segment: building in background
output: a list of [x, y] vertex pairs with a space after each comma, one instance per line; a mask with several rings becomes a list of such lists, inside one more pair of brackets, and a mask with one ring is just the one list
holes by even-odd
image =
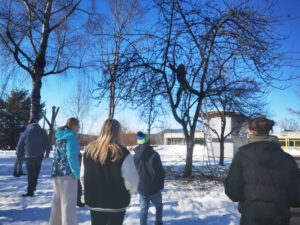
[[[227, 111], [224, 115], [225, 115], [224, 120], [225, 118], [226, 124], [224, 134], [226, 138], [224, 144], [224, 150], [225, 148], [224, 154], [225, 158], [232, 159], [233, 157], [240, 147], [248, 143], [247, 138], [247, 134], [248, 126], [247, 122], [248, 118], [244, 115], [240, 113]], [[218, 137], [221, 133], [221, 129], [222, 123], [221, 113], [217, 111], [209, 112], [204, 116], [208, 119], [209, 127], [214, 131], [211, 131], [212, 139], [213, 143], [212, 144], [214, 152], [215, 157], [218, 158], [220, 157], [220, 143]]]
[[296, 132], [297, 131], [284, 131], [280, 132], [275, 132], [271, 135], [274, 135], [278, 137], [282, 147], [285, 150], [295, 149], [300, 151], [300, 131]]
[[[248, 129], [247, 118], [243, 115], [239, 113], [233, 112], [226, 112], [226, 124], [225, 135], [229, 134], [224, 144], [225, 146], [225, 158], [231, 159], [240, 147], [248, 143], [248, 138], [247, 133]], [[275, 132], [271, 134], [278, 137], [282, 146], [283, 150], [299, 150], [300, 154], [300, 131], [285, 131], [281, 132]], [[221, 118], [218, 112], [210, 112], [206, 114], [209, 125], [215, 132], [211, 132], [212, 140], [212, 144], [214, 151], [215, 156], [217, 159], [220, 155], [220, 145], [216, 131], [220, 135], [221, 127]], [[172, 129], [170, 130], [166, 130], [162, 132], [163, 136], [163, 144], [168, 145], [185, 145], [185, 139], [182, 129]], [[204, 131], [199, 131], [195, 133], [195, 144], [199, 144], [204, 146], [205, 142]]]
[[[171, 129], [164, 132], [164, 145], [184, 145], [186, 144], [184, 134], [182, 130], [180, 129], [175, 129], [173, 130]], [[195, 142], [196, 144], [200, 144], [204, 145], [204, 133], [199, 131], [195, 133]]]
[[[247, 144], [247, 128], [246, 117], [240, 113], [232, 112], [226, 112], [226, 124], [225, 133], [224, 133], [227, 137], [224, 144], [225, 148], [225, 158], [231, 159], [238, 150], [241, 145]], [[212, 144], [215, 156], [217, 159], [220, 155], [220, 145], [219, 141], [218, 136], [221, 132], [221, 118], [219, 112], [209, 112], [204, 116], [208, 119], [208, 123], [211, 130]], [[185, 138], [182, 130], [170, 130], [164, 133], [164, 145], [185, 145]], [[205, 141], [204, 132], [200, 131], [195, 133], [195, 144], [205, 145]]]

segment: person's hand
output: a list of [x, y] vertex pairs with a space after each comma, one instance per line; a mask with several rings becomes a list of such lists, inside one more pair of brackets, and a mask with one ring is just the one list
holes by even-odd
[[18, 161], [20, 161], [24, 159], [24, 156], [17, 156]]

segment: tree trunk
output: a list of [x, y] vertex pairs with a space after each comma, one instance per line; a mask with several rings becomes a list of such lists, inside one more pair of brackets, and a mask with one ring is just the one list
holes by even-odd
[[224, 151], [225, 149], [224, 144], [225, 140], [226, 139], [222, 138], [220, 140], [220, 156], [219, 165], [224, 166]]
[[151, 128], [148, 128], [147, 131], [148, 136], [150, 137], [151, 133]]
[[186, 157], [186, 163], [184, 171], [184, 177], [190, 177], [192, 174], [193, 158], [194, 145], [194, 141], [193, 138], [186, 138], [186, 144], [187, 148]]
[[41, 118], [42, 113], [41, 110], [41, 93], [42, 81], [40, 76], [36, 76], [36, 77], [32, 79], [32, 85], [31, 102], [30, 120], [39, 121]]
[[[226, 120], [226, 115], [224, 114], [226, 113], [222, 114], [221, 119], [222, 117], [221, 132], [219, 137], [220, 147], [220, 156], [219, 165], [224, 166], [224, 153], [225, 149], [224, 145], [226, 137], [225, 139]], [[225, 108], [223, 108], [223, 112], [225, 112]]]
[[109, 104], [109, 117], [110, 119], [114, 118], [115, 108], [115, 87], [114, 78], [111, 78], [110, 85], [110, 89]]

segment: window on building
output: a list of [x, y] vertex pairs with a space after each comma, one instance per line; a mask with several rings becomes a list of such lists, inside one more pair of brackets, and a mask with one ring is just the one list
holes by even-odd
[[197, 144], [204, 145], [205, 143], [205, 142], [204, 138], [195, 138], [195, 144]]
[[170, 145], [181, 145], [185, 144], [185, 142], [183, 138], [168, 138], [167, 140], [167, 144]]
[[279, 141], [282, 147], [283, 145], [285, 148], [286, 144], [285, 140], [279, 140]]
[[293, 140], [289, 140], [289, 147], [295, 147], [295, 141]]
[[295, 142], [295, 147], [300, 148], [300, 139], [296, 139]]

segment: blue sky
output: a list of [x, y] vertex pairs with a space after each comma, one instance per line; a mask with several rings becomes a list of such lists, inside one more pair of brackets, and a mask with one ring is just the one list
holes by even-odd
[[[76, 92], [77, 80], [79, 75], [74, 71], [66, 75], [51, 76], [44, 78], [44, 81], [42, 91], [42, 100], [46, 102], [47, 108], [47, 112], [50, 112], [53, 105], [63, 107], [68, 97]], [[278, 28], [277, 32], [288, 36], [287, 40], [284, 41], [283, 50], [287, 52], [298, 52], [300, 55], [300, 0], [279, 0], [274, 12], [277, 15], [290, 15], [290, 20]], [[300, 79], [283, 83], [285, 84], [290, 87], [284, 90], [274, 89], [267, 98], [269, 104], [267, 108], [271, 117], [277, 122], [283, 119], [291, 116], [287, 110], [289, 108], [300, 109], [300, 98], [296, 94], [297, 88], [300, 89]], [[88, 118], [84, 123], [85, 131], [91, 133], [97, 134], [99, 131], [102, 123], [108, 114], [106, 101], [99, 105], [95, 101], [94, 103], [95, 107], [92, 108]], [[145, 129], [145, 126], [140, 122], [136, 112], [134, 112], [128, 109], [117, 110], [116, 118], [118, 119], [131, 130], [135, 131]], [[21, 88], [31, 89], [31, 84], [28, 75], [24, 76], [20, 81], [11, 84], [10, 88], [18, 87]], [[285, 75], [289, 74], [300, 75], [300, 68], [284, 68], [280, 71], [273, 71], [275, 72], [279, 72]], [[57, 125], [63, 125], [67, 117], [64, 109], [62, 108], [58, 116], [57, 121]], [[174, 119], [168, 119], [167, 128], [180, 128], [180, 125], [175, 122]], [[300, 61], [298, 61], [298, 66], [300, 66]], [[280, 86], [282, 83], [276, 83]], [[171, 116], [167, 118], [173, 118]]]
[[[300, 15], [300, 0], [279, 0], [275, 8], [275, 14], [284, 15], [282, 16], [290, 15], [291, 19], [278, 29], [279, 34], [288, 35], [288, 39], [284, 42], [283, 47], [284, 51], [289, 52], [296, 52], [300, 53]], [[277, 121], [290, 116], [286, 108], [300, 109], [300, 97], [297, 96], [296, 91], [300, 92], [300, 77], [298, 79], [285, 83], [290, 87], [284, 90], [278, 90], [274, 89], [268, 98], [269, 104], [269, 111], [273, 118]], [[286, 74], [300, 75], [300, 61], [298, 61], [298, 68], [285, 68], [280, 71], [283, 74], [288, 75]]]

